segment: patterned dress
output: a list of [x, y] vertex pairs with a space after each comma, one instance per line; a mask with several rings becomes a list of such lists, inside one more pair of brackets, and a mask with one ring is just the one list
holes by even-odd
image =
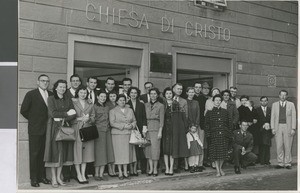
[[205, 132], [207, 137], [210, 141], [208, 149], [209, 149], [209, 157], [212, 161], [221, 160], [228, 158], [228, 143], [229, 139], [232, 135], [230, 130], [229, 121], [229, 116], [228, 111], [220, 107], [219, 108], [215, 107], [211, 110], [207, 111], [207, 113], [205, 119]]

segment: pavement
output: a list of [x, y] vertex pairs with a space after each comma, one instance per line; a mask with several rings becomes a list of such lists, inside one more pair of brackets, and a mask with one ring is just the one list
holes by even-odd
[[[199, 172], [193, 173], [182, 171], [179, 173], [175, 173], [174, 176], [167, 176], [161, 173], [156, 177], [151, 176], [149, 177], [144, 174], [141, 174], [137, 177], [130, 177], [130, 179], [119, 180], [117, 177], [112, 178], [104, 174], [105, 181], [95, 181], [91, 176], [89, 180], [89, 184], [80, 184], [73, 179], [64, 186], [59, 186], [59, 188], [54, 189], [51, 185], [47, 185], [41, 184], [39, 188], [35, 188], [31, 187], [29, 183], [19, 184], [18, 189], [21, 190], [117, 190], [136, 189], [145, 190], [144, 188], [148, 187], [148, 189], [158, 189], [162, 188], [163, 190], [180, 189], [191, 189], [188, 187], [183, 186], [175, 182], [186, 182], [185, 185], [192, 181], [196, 179], [206, 179], [202, 182], [207, 186], [201, 186], [205, 189], [205, 187], [211, 190], [210, 186], [217, 187], [216, 184], [220, 184], [220, 179], [224, 181], [230, 180], [230, 182], [232, 177], [236, 182], [240, 179], [247, 178], [251, 177], [255, 179], [262, 176], [269, 176], [282, 174], [283, 175], [287, 175], [287, 172], [291, 172], [291, 170], [283, 169], [273, 169], [276, 164], [276, 160], [271, 160], [271, 166], [263, 166], [257, 163], [255, 166], [251, 166], [241, 170], [242, 174], [238, 175], [234, 173], [233, 165], [229, 164], [224, 165], [223, 169], [226, 174], [226, 176], [220, 178], [215, 176], [216, 170], [211, 168], [207, 168], [203, 172]], [[293, 163], [292, 168], [293, 172], [297, 172], [297, 163]], [[224, 187], [219, 187], [219, 190], [224, 189]], [[297, 158], [292, 159], [297, 161]]]

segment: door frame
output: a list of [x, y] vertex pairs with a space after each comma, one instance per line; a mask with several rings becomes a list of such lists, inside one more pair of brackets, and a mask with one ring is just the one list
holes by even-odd
[[88, 43], [104, 45], [109, 46], [115, 46], [134, 49], [141, 49], [142, 51], [142, 58], [140, 67], [136, 70], [135, 70], [131, 73], [134, 73], [136, 78], [134, 80], [133, 78], [133, 83], [139, 82], [136, 86], [143, 89], [144, 83], [148, 78], [149, 66], [149, 47], [148, 43], [144, 42], [136, 42], [123, 40], [115, 39], [100, 37], [91, 36], [75, 34], [68, 34], [68, 46], [67, 67], [67, 77], [69, 77], [73, 74], [74, 70], [75, 47], [76, 42]]
[[173, 46], [172, 49], [173, 64], [172, 71], [173, 76], [172, 77], [172, 84], [175, 84], [177, 79], [177, 54], [185, 54], [199, 56], [215, 57], [219, 58], [230, 59], [231, 61], [231, 67], [230, 72], [228, 75], [228, 84], [231, 86], [236, 86], [236, 75], [235, 77], [236, 71], [236, 55], [235, 53], [227, 52], [223, 52], [205, 49], [190, 48], [186, 48]]

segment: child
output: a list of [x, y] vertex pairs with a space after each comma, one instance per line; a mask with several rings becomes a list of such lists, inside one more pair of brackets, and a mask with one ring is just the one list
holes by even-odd
[[197, 133], [197, 127], [192, 125], [189, 129], [189, 131], [186, 135], [187, 139], [188, 147], [190, 153], [189, 154], [188, 160], [190, 168], [190, 172], [193, 173], [198, 170], [199, 155], [201, 155], [203, 144], [200, 139]]

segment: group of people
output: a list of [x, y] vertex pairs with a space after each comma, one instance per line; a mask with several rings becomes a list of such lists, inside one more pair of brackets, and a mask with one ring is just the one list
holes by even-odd
[[[291, 147], [296, 128], [296, 113], [294, 104], [286, 100], [288, 94], [287, 90], [281, 90], [279, 94], [280, 101], [273, 103], [272, 108], [268, 107], [268, 97], [264, 96], [260, 98], [261, 106], [255, 109], [252, 101], [246, 96], [237, 97], [237, 87], [232, 87], [221, 92], [218, 88], [211, 88], [207, 82], [203, 83], [197, 82], [183, 93], [183, 85], [178, 83], [164, 89], [163, 94], [150, 82], [145, 82], [144, 87], [146, 92], [142, 96], [139, 88], [132, 86], [131, 78], [123, 78], [123, 88], [121, 93], [117, 92], [115, 80], [110, 77], [105, 80], [105, 88], [97, 89], [97, 77], [88, 77], [85, 87], [79, 76], [75, 74], [70, 77], [71, 88], [67, 89], [67, 81], [59, 80], [54, 83], [53, 92], [48, 90], [50, 80], [48, 75], [43, 74], [38, 77], [37, 83], [38, 88], [28, 92], [25, 96], [21, 108], [21, 113], [28, 121], [30, 169], [31, 186], [39, 188], [39, 183], [50, 184], [54, 187], [65, 186], [72, 176], [81, 184], [88, 183], [88, 174], [92, 174], [97, 181], [106, 180], [103, 176], [105, 169], [110, 177], [117, 177], [121, 180], [130, 176], [138, 176], [138, 169], [148, 176], [158, 176], [158, 167], [164, 168], [165, 175], [174, 175], [175, 170], [183, 169], [192, 172], [202, 172], [205, 168], [210, 166], [216, 169], [216, 176], [225, 176], [222, 168], [224, 161], [233, 162], [235, 174], [241, 174], [240, 168], [259, 162], [263, 165], [270, 165], [270, 154], [271, 138], [275, 135], [278, 164], [276, 168], [291, 168]], [[56, 137], [61, 127], [66, 122], [75, 130], [75, 141], [57, 141]], [[97, 139], [84, 142], [80, 140], [79, 129], [94, 125], [96, 126], [99, 135]], [[133, 145], [129, 143], [132, 130], [138, 130], [144, 138], [152, 143], [147, 146]], [[52, 181], [46, 178], [45, 167], [51, 168]]]

